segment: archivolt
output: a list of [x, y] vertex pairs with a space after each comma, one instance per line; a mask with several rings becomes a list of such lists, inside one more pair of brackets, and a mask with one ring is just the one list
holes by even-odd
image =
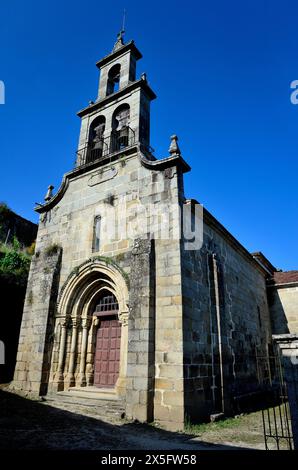
[[76, 275], [70, 277], [64, 286], [58, 306], [58, 315], [64, 317], [70, 317], [77, 318], [81, 316], [86, 317], [90, 306], [95, 296], [103, 289], [108, 289], [116, 296], [119, 306], [119, 318], [128, 314], [128, 289], [126, 281], [120, 271], [113, 265], [100, 260], [91, 260], [77, 268]]

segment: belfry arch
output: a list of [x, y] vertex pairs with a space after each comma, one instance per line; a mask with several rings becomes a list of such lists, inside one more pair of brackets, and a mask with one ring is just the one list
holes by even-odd
[[[105, 335], [108, 331], [107, 324], [111, 323], [111, 336], [115, 331], [118, 338], [117, 361], [117, 370], [106, 381], [107, 387], [111, 387], [118, 395], [125, 395], [127, 360], [127, 328], [129, 312], [128, 301], [129, 292], [127, 283], [121, 270], [115, 265], [99, 259], [94, 259], [87, 262], [77, 268], [69, 277], [62, 288], [58, 302], [55, 330], [54, 349], [54, 359], [52, 366], [51, 375], [55, 390], [66, 390], [70, 387], [82, 387], [91, 386], [104, 387], [105, 381], [97, 376], [95, 384], [95, 361], [99, 354], [100, 340], [99, 328], [106, 328]], [[95, 312], [100, 299], [110, 297], [115, 299], [114, 304], [118, 308], [108, 312]], [[113, 345], [115, 341], [111, 339], [109, 344]]]

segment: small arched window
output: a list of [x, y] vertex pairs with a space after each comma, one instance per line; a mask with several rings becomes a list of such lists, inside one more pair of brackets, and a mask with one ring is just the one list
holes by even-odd
[[104, 116], [99, 116], [93, 120], [90, 126], [89, 131], [88, 147], [86, 163], [94, 161], [100, 158], [105, 154], [107, 149], [107, 145], [104, 138], [105, 124], [106, 120]]
[[98, 252], [100, 248], [100, 241], [101, 223], [101, 216], [97, 216], [94, 218], [93, 231], [93, 240], [92, 251], [94, 252]]
[[119, 90], [120, 76], [120, 72], [121, 68], [120, 64], [116, 64], [110, 69], [108, 74], [107, 89], [107, 96], [118, 91]]
[[123, 104], [116, 109], [113, 114], [112, 121], [112, 151], [121, 150], [129, 145], [129, 135], [130, 113], [130, 108], [128, 104]]
[[104, 289], [96, 300], [95, 312], [103, 314], [103, 313], [108, 312], [110, 313], [113, 312], [117, 313], [119, 309], [119, 306], [116, 298], [113, 293], [105, 289]]

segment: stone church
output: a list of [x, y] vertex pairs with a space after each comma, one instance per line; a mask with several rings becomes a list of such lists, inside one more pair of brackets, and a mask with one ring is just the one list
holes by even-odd
[[[127, 418], [147, 422], [156, 421], [169, 430], [182, 429], [186, 420], [199, 421], [217, 413], [233, 414], [237, 397], [257, 392], [259, 385], [255, 358], [257, 354], [265, 356], [270, 352], [272, 333], [271, 311], [275, 312], [281, 330], [286, 330], [286, 314], [279, 300], [274, 281], [276, 270], [261, 253], [250, 254], [212, 215], [195, 200], [185, 198], [182, 176], [191, 169], [183, 158], [175, 134], [171, 138], [168, 157], [157, 159], [150, 145], [150, 104], [156, 97], [144, 73], [137, 79], [136, 62], [143, 57], [133, 41], [124, 43], [121, 32], [111, 53], [97, 62], [100, 75], [97, 99], [79, 112], [81, 127], [75, 168], [64, 175], [61, 186], [55, 194], [51, 185], [43, 203], [34, 208], [40, 215], [35, 254], [31, 264], [24, 309], [13, 388], [41, 395], [95, 397], [100, 406], [100, 399], [121, 403]], [[298, 276], [292, 273], [290, 288], [297, 306]], [[269, 297], [268, 289], [275, 292]]]

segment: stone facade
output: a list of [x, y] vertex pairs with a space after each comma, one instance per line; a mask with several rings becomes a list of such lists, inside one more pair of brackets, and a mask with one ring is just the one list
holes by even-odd
[[184, 339], [184, 385], [185, 411], [192, 420], [197, 420], [214, 413], [232, 414], [235, 410], [232, 398], [258, 389], [256, 366], [256, 355], [266, 355], [271, 341], [271, 329], [266, 290], [266, 280], [262, 268], [256, 264], [252, 256], [205, 210], [203, 244], [201, 250], [183, 251], [182, 262], [183, 267], [182, 274]]
[[40, 394], [46, 394], [49, 378], [49, 372], [51, 356], [51, 348], [53, 336], [60, 271], [61, 249], [53, 246], [48, 248], [42, 252], [36, 251], [32, 261], [29, 275], [18, 348], [17, 361], [14, 379], [14, 386], [18, 389], [23, 389]]
[[[97, 63], [101, 73], [98, 100], [78, 113], [82, 120], [76, 168], [65, 175], [61, 186], [54, 196], [48, 192], [45, 204], [36, 208], [40, 218], [35, 255], [31, 267], [21, 332], [18, 357], [13, 387], [41, 394], [61, 392], [73, 387], [87, 390], [94, 386], [96, 360], [101, 357], [97, 337], [102, 319], [114, 312], [98, 313], [99, 299], [107, 299], [107, 293], [114, 297], [121, 334], [118, 379], [111, 390], [126, 403], [126, 417], [144, 422], [155, 420], [168, 429], [182, 429], [186, 419], [197, 421], [215, 413], [233, 414], [234, 397], [257, 389], [257, 375], [253, 358], [258, 350], [266, 354], [272, 338], [266, 290], [267, 270], [251, 255], [205, 210], [201, 208], [200, 219], [202, 229], [200, 246], [189, 250], [181, 233], [181, 220], [186, 221], [185, 208], [189, 209], [190, 217], [196, 220], [196, 202], [184, 199], [183, 174], [191, 169], [181, 156], [176, 136], [172, 136], [169, 157], [159, 160], [154, 157], [149, 146], [149, 125], [150, 103], [155, 97], [144, 75], [137, 81], [135, 75], [135, 63], [142, 56], [133, 43], [123, 44], [121, 34], [111, 54]], [[117, 82], [120, 86], [116, 92], [113, 88]]]

